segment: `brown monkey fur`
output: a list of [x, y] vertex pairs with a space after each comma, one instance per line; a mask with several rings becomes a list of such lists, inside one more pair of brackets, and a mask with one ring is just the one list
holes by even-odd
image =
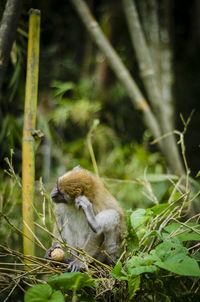
[[94, 213], [95, 215], [104, 210], [109, 209], [113, 209], [117, 211], [120, 215], [121, 220], [123, 220], [123, 212], [119, 204], [116, 200], [105, 187], [103, 183], [99, 177], [95, 176], [89, 171], [84, 169], [78, 170], [73, 170], [65, 174], [60, 178], [59, 183], [59, 188], [60, 192], [64, 194], [66, 193], [75, 198], [81, 195], [85, 196], [89, 199], [93, 206]]

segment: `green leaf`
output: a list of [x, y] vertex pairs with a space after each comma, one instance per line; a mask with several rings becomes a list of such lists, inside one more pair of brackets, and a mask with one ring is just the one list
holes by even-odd
[[153, 216], [155, 216], [159, 214], [165, 210], [165, 209], [169, 207], [169, 204], [167, 203], [163, 203], [165, 204], [161, 204], [151, 207], [152, 213], [153, 211]]
[[[176, 180], [178, 180], [178, 177], [176, 175], [168, 174], [147, 174], [146, 176], [145, 174], [145, 179], [146, 179], [150, 182], [158, 182], [169, 181], [169, 179]], [[139, 177], [142, 179], [144, 179], [144, 177]]]
[[55, 98], [57, 96], [62, 95], [67, 92], [67, 91], [72, 90], [75, 88], [75, 84], [72, 82], [65, 82], [57, 81], [53, 81], [51, 85], [51, 87], [56, 88], [56, 89], [54, 93]]
[[134, 250], [138, 250], [139, 246], [139, 240], [137, 235], [131, 223], [131, 218], [128, 214], [126, 217], [126, 221], [127, 231], [126, 240], [128, 248]]
[[69, 290], [76, 290], [84, 287], [88, 287], [93, 286], [95, 287], [99, 284], [95, 280], [84, 274], [79, 272], [72, 272], [70, 273], [66, 273], [59, 275], [54, 276], [49, 279], [48, 282], [54, 289]]
[[109, 273], [117, 279], [120, 280], [127, 280], [128, 278], [127, 274], [124, 270], [123, 272], [122, 265], [122, 264], [120, 261], [113, 269], [113, 270]]
[[169, 257], [165, 262], [161, 262], [159, 261], [154, 264], [158, 266], [160, 266], [159, 267], [176, 274], [187, 276], [200, 276], [200, 270], [196, 261], [188, 256], [183, 256], [183, 255], [177, 259], [177, 257], [172, 257], [174, 256]]
[[128, 286], [129, 298], [132, 299], [135, 295], [137, 290], [139, 289], [140, 285], [140, 276], [131, 276], [129, 280], [128, 281]]
[[163, 242], [156, 247], [155, 251], [152, 251], [154, 255], [159, 257], [160, 259], [161, 260], [155, 262], [155, 265], [167, 270], [176, 274], [188, 276], [200, 276], [200, 270], [196, 260], [186, 255], [188, 253], [187, 249], [179, 244], [175, 244], [170, 242]]
[[50, 285], [46, 284], [42, 284], [44, 285], [36, 285], [28, 289], [29, 290], [25, 293], [25, 297], [24, 301], [27, 302], [65, 302], [64, 296], [62, 295], [61, 291], [55, 291], [54, 293]]
[[131, 217], [131, 223], [132, 227], [136, 230], [138, 227], [142, 225], [148, 220], [151, 213], [151, 210], [150, 209], [144, 210], [146, 209], [138, 209], [132, 213], [130, 217]]
[[53, 293], [51, 297], [50, 302], [65, 302], [64, 296], [63, 295], [61, 291], [59, 290], [58, 290], [54, 292]]
[[197, 178], [200, 177], [200, 172], [199, 170], [195, 177]]
[[143, 239], [154, 236], [154, 237], [158, 237], [158, 238], [162, 239], [162, 233], [161, 235], [160, 231], [154, 230], [150, 230], [152, 231], [146, 231], [148, 232], [144, 235]]
[[188, 227], [187, 226], [184, 226], [178, 223], [171, 223], [167, 225], [164, 229], [166, 232], [172, 235], [174, 234], [176, 236], [172, 236], [178, 238], [181, 242], [193, 240], [196, 241], [200, 241], [200, 234], [197, 233], [190, 228], [189, 227], [192, 227], [199, 232], [200, 232], [200, 226], [194, 223], [190, 222], [191, 223], [187, 223]]
[[156, 271], [158, 269], [153, 265], [153, 261], [157, 259], [153, 255], [149, 255], [146, 253], [142, 253], [138, 256], [134, 256], [126, 263], [126, 267], [128, 274], [133, 275], [139, 275], [143, 273], [152, 273]]

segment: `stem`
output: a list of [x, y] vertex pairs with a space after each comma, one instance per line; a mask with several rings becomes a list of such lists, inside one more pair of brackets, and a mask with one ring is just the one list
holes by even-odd
[[34, 255], [34, 238], [33, 234], [34, 230], [33, 211], [34, 197], [35, 167], [35, 142], [32, 134], [36, 124], [37, 97], [38, 89], [39, 58], [39, 49], [40, 27], [40, 11], [31, 9], [29, 19], [29, 33], [28, 46], [27, 71], [25, 101], [24, 123], [23, 132], [22, 155], [22, 177], [23, 211], [23, 218], [24, 222], [23, 226], [24, 238], [23, 236], [24, 252], [25, 255]]

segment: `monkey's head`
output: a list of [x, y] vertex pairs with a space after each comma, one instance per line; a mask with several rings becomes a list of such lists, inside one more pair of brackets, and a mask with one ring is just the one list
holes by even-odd
[[91, 192], [93, 192], [93, 178], [90, 172], [78, 166], [73, 169], [62, 176], [58, 178], [56, 185], [53, 190], [52, 189], [51, 196], [52, 200], [56, 203], [69, 203], [73, 202], [75, 198], [81, 195], [84, 195], [91, 198]]
[[54, 202], [57, 203], [69, 203], [73, 200], [72, 199], [69, 195], [69, 194], [63, 192], [63, 189], [61, 192], [60, 188], [59, 181], [60, 178], [58, 178], [56, 185], [53, 189], [51, 193], [51, 197]]

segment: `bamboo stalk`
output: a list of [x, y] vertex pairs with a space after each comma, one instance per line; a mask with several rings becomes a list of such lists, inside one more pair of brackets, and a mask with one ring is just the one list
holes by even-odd
[[[34, 239], [33, 234], [34, 230], [33, 211], [34, 197], [35, 167], [35, 143], [34, 138], [32, 134], [36, 124], [37, 99], [38, 89], [39, 60], [39, 50], [40, 28], [40, 11], [31, 9], [29, 19], [28, 51], [27, 62], [27, 70], [26, 83], [25, 100], [24, 123], [23, 131], [22, 154], [22, 184], [23, 206], [23, 231], [24, 235], [23, 237], [24, 255], [34, 255]], [[26, 263], [30, 263], [27, 260]]]

